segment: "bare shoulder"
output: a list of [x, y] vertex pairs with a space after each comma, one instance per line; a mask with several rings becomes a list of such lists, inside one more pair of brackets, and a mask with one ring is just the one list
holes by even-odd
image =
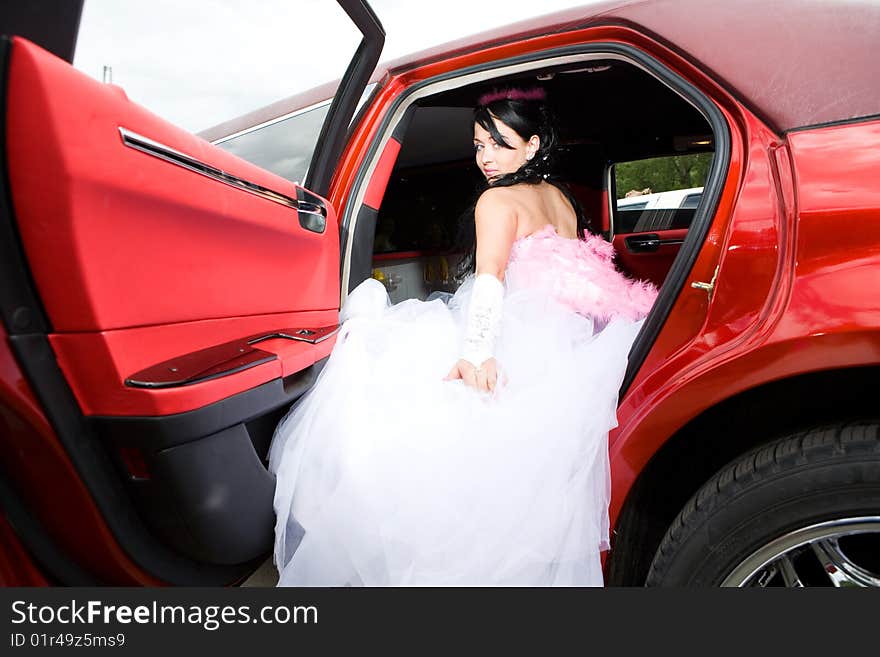
[[495, 187], [485, 190], [480, 196], [476, 205], [476, 216], [495, 215], [504, 215], [515, 214], [517, 206], [521, 203], [517, 191], [512, 187]]

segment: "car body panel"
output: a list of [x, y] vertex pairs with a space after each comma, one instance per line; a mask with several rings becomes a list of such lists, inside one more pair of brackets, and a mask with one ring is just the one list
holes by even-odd
[[[683, 290], [670, 314], [677, 321], [665, 325], [619, 407], [619, 425], [610, 435], [613, 481], [612, 514], [615, 518], [637, 474], [661, 445], [684, 423], [704, 409], [698, 399], [692, 401], [680, 391], [700, 370], [700, 366], [736, 349], [743, 335], [755, 330], [760, 310], [769, 303], [775, 283], [780, 250], [780, 223], [785, 220], [778, 201], [769, 148], [779, 142], [758, 120], [741, 110], [746, 131], [732, 131], [733, 147], [728, 182], [719, 205], [718, 216], [728, 207], [732, 215], [728, 226], [720, 226], [717, 217], [691, 275], [689, 282], [710, 282], [718, 267], [716, 286], [711, 301], [705, 291], [691, 288]], [[634, 466], [630, 450], [637, 453], [639, 460]], [[749, 282], [746, 289], [739, 288], [746, 277]], [[720, 327], [722, 333], [709, 336]]]
[[[880, 162], [880, 121], [808, 130], [791, 134], [787, 145], [769, 142], [771, 159], [746, 174], [754, 197], [751, 212], [747, 200], [739, 199], [735, 221], [743, 230], [734, 233], [726, 248], [729, 254], [739, 252], [739, 263], [725, 257], [707, 324], [688, 364], [677, 376], [661, 366], [623, 401], [619, 413], [622, 426], [612, 432], [612, 471], [614, 475], [612, 513], [616, 516], [633, 482], [665, 440], [706, 409], [759, 385], [812, 372], [880, 364], [880, 199], [874, 183]], [[758, 198], [762, 185], [755, 185], [756, 175], [765, 180], [764, 188], [769, 195], [777, 187], [775, 217], [761, 212]], [[762, 275], [773, 287], [762, 291], [756, 284]], [[639, 410], [636, 400], [640, 397], [652, 402]], [[759, 265], [762, 250], [766, 266]]]
[[[31, 271], [53, 329], [50, 340], [85, 415], [165, 415], [191, 410], [309, 365], [328, 355], [331, 344], [294, 343], [279, 351], [279, 360], [194, 386], [165, 390], [132, 389], [124, 384], [127, 377], [156, 363], [225, 341], [289, 327], [303, 328], [336, 324], [338, 308], [338, 239], [333, 229], [318, 233], [300, 226], [296, 210], [123, 145], [117, 127], [124, 127], [231, 174], [296, 199], [298, 192], [295, 185], [206, 143], [129, 102], [120, 88], [100, 84], [27, 41], [15, 39], [10, 76], [9, 157], [20, 164], [10, 172], [12, 194]], [[90, 103], [70, 104], [70, 98], [88, 98]], [[46, 179], [60, 181], [47, 194]], [[336, 224], [330, 207], [328, 224]]]
[[[688, 80], [718, 108], [730, 128], [730, 163], [708, 234], [666, 321], [619, 406], [619, 426], [610, 434], [613, 481], [611, 512], [613, 526], [635, 482], [666, 441], [704, 411], [748, 389], [808, 372], [880, 364], [880, 304], [875, 303], [880, 267], [880, 196], [875, 183], [880, 160], [880, 122], [862, 119], [880, 112], [880, 88], [874, 82], [873, 57], [880, 7], [852, 1], [835, 5], [785, 0], [772, 6], [752, 0], [732, 4], [718, 0], [601, 2], [478, 35], [379, 66], [372, 76], [378, 87], [358, 118], [330, 183], [327, 233], [287, 244], [283, 211], [262, 201], [204, 187], [179, 171], [170, 189], [143, 172], [160, 165], [132, 152], [124, 172], [102, 171], [102, 154], [120, 146], [96, 125], [109, 117], [77, 115], [62, 102], [65, 95], [101, 98], [103, 107], [124, 108], [150, 136], [266, 186], [295, 196], [298, 188], [166, 124], [128, 102], [119, 89], [70, 76], [26, 44], [30, 73], [15, 80], [19, 94], [29, 95], [52, 121], [37, 121], [19, 106], [9, 154], [40, 175], [13, 173], [23, 239], [53, 330], [50, 343], [84, 414], [99, 416], [166, 416], [192, 410], [268, 380], [288, 376], [329, 353], [332, 340], [314, 346], [271, 341], [264, 346], [280, 358], [234, 375], [181, 390], [131, 390], [123, 386], [126, 375], [179, 353], [280, 326], [330, 323], [338, 311], [340, 298], [338, 229], [357, 212], [358, 186], [365, 185], [364, 203], [379, 206], [400, 144], [374, 144], [392, 102], [414, 85], [438, 76], [531, 53], [594, 42], [630, 44]], [[5, 333], [0, 356], [3, 419], [9, 438], [0, 445], [2, 465], [59, 545], [106, 582], [153, 585], [161, 582], [123, 551], [60, 443], [10, 351]], [[201, 263], [216, 279], [180, 278], [192, 255], [184, 245], [171, 244], [175, 259], [157, 264], [148, 255], [174, 238], [174, 229], [137, 201], [140, 195], [193, 209], [189, 226], [198, 233], [205, 225], [230, 227], [216, 242], [215, 254], [234, 253], [235, 259]], [[109, 260], [122, 271], [132, 263], [152, 269], [132, 286], [98, 276]], [[315, 90], [256, 113], [266, 120], [327, 96]], [[108, 202], [117, 204], [92, 227], [73, 205], [95, 209]], [[384, 148], [379, 165], [363, 180], [363, 168], [373, 146]], [[69, 294], [58, 281], [72, 272], [76, 290], [91, 290], [88, 299]], [[47, 213], [71, 219], [50, 236], [45, 233]], [[40, 196], [49, 175], [68, 186]], [[803, 130], [803, 126], [856, 119], [861, 122]], [[25, 133], [46, 147], [36, 150], [20, 145]], [[240, 241], [256, 240], [254, 252], [239, 253]], [[773, 82], [781, 76], [793, 81], [783, 94]], [[120, 233], [118, 217], [141, 224]], [[712, 295], [691, 285], [713, 281]], [[154, 289], [169, 291], [166, 299], [150, 298]], [[223, 125], [202, 134], [223, 134]]]
[[[876, 36], [880, 29], [880, 5], [854, 0], [819, 2], [808, 0], [778, 0], [770, 6], [762, 0], [609, 0], [533, 18], [443, 44], [390, 61], [379, 67], [373, 79], [379, 79], [387, 72], [397, 72], [503, 43], [523, 43], [552, 33], [571, 33], [592, 25], [626, 25], [669, 47], [703, 71], [711, 72], [711, 77], [776, 131], [783, 132], [800, 127], [843, 121], [880, 114], [880, 90], [874, 78]], [[778, 80], [788, 81], [781, 94]]]
[[335, 336], [318, 344], [277, 340], [260, 342], [259, 349], [278, 355], [277, 359], [234, 374], [205, 381], [196, 385], [163, 389], [134, 388], [124, 383], [130, 375], [167, 360], [209, 346], [284, 327], [320, 327], [335, 324], [338, 319], [338, 310], [225, 318], [105, 331], [52, 334], [50, 341], [59, 363], [85, 415], [128, 416], [169, 415], [193, 410], [274, 379], [288, 376], [309, 366], [328, 355], [335, 341]]

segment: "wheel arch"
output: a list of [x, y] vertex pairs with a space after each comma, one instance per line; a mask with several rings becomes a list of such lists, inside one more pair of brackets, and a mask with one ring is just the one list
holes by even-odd
[[612, 532], [612, 549], [608, 555], [606, 580], [609, 585], [643, 585], [654, 554], [667, 529], [692, 495], [723, 466], [744, 453], [787, 433], [848, 420], [877, 420], [880, 413], [876, 403], [880, 389], [880, 364], [856, 367], [847, 367], [797, 374], [742, 391], [711, 406], [689, 421], [662, 444], [636, 478], [624, 501]]

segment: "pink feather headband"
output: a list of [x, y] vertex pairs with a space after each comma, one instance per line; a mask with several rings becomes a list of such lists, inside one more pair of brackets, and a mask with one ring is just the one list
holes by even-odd
[[493, 102], [504, 99], [525, 101], [534, 100], [546, 100], [546, 91], [538, 86], [530, 89], [524, 89], [514, 88], [499, 90], [495, 90], [486, 93], [479, 97], [478, 104], [481, 106], [485, 106]]

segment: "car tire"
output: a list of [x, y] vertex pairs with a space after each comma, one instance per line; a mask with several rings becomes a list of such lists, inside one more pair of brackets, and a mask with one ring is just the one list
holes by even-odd
[[816, 428], [777, 440], [743, 455], [713, 476], [688, 502], [671, 525], [656, 552], [645, 585], [654, 586], [880, 586], [880, 424], [863, 422]]

